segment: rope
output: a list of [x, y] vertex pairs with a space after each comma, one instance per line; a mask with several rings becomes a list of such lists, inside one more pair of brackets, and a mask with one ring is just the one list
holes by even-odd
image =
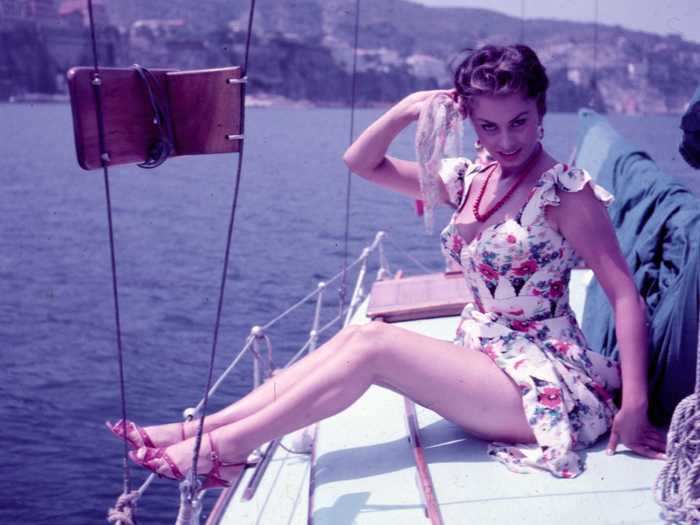
[[[198, 431], [196, 436], [192, 462], [192, 472], [193, 480], [197, 475], [197, 467], [202, 438], [204, 431], [204, 424], [209, 396], [209, 392], [212, 382], [221, 317], [232, 241], [232, 236], [239, 193], [245, 142], [241, 141], [238, 159], [233, 198], [229, 221], [224, 261], [221, 277], [218, 302], [211, 349], [207, 381], [203, 401]], [[255, 7], [255, 0], [251, 0], [248, 23], [248, 32], [242, 72], [242, 77], [247, 77], [253, 18]], [[240, 125], [241, 129], [241, 135], [244, 135], [246, 83], [241, 83]], [[194, 498], [195, 487], [192, 487], [191, 497]]]
[[136, 501], [140, 496], [139, 491], [130, 491], [132, 492], [120, 494], [114, 507], [109, 508], [107, 520], [110, 523], [118, 523], [122, 525], [135, 525], [135, 513]]
[[[126, 436], [126, 425], [127, 417], [123, 349], [121, 331], [120, 313], [118, 293], [118, 287], [112, 212], [108, 167], [109, 157], [106, 147], [101, 91], [101, 82], [92, 0], [88, 0], [88, 8], [94, 72], [92, 82], [96, 105], [96, 115], [98, 123], [98, 133], [100, 153], [105, 191], [109, 235], [111, 270], [117, 347], [121, 406], [121, 413], [124, 433]], [[126, 440], [123, 440], [123, 494], [131, 493], [131, 480], [128, 459], [128, 446]]]
[[174, 152], [174, 136], [171, 113], [167, 98], [161, 85], [157, 79], [149, 70], [138, 64], [134, 64], [133, 67], [141, 79], [146, 89], [153, 113], [152, 123], [158, 128], [159, 134], [159, 139], [148, 149], [148, 160], [137, 165], [145, 169], [152, 169], [160, 166]]
[[284, 443], [280, 440], [278, 444], [282, 449], [291, 454], [302, 455], [311, 455], [311, 451], [301, 450], [295, 450], [284, 445]]
[[695, 392], [681, 401], [674, 411], [667, 439], [667, 451], [668, 459], [658, 476], [654, 489], [656, 501], [663, 508], [662, 517], [668, 522], [700, 525], [700, 320], [698, 324], [699, 332], [697, 354]]
[[[339, 310], [342, 311], [345, 305], [347, 298], [347, 290], [346, 269], [348, 253], [349, 233], [351, 186], [352, 174], [348, 168], [346, 178], [345, 222], [344, 240], [342, 281], [339, 292], [340, 297], [339, 306]], [[356, 0], [355, 11], [355, 19], [352, 72], [351, 83], [351, 101], [350, 130], [349, 143], [352, 144], [354, 139], [355, 107], [356, 103], [357, 52], [358, 50], [359, 32], [360, 0]]]

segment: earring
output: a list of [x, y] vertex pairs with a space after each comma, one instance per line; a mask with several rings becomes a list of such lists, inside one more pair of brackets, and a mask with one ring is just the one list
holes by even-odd
[[542, 140], [544, 136], [544, 129], [542, 125], [540, 124], [537, 129], [539, 138], [539, 140]]
[[474, 143], [474, 147], [476, 150], [480, 150], [483, 147], [479, 139], [477, 139]]

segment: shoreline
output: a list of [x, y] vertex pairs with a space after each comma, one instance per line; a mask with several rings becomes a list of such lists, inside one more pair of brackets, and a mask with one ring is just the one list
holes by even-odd
[[[297, 109], [350, 109], [349, 104], [338, 102], [318, 102], [307, 99], [294, 100], [280, 95], [260, 94], [248, 95], [246, 99], [245, 108], [274, 108]], [[4, 100], [0, 100], [0, 104], [21, 104], [30, 105], [39, 104], [43, 105], [58, 104], [70, 104], [70, 98], [68, 94], [27, 93], [25, 94], [12, 96]], [[646, 113], [638, 112], [630, 113], [624, 112], [616, 113], [608, 112], [605, 116], [627, 116], [634, 117], [661, 116], [680, 117], [682, 113]], [[393, 103], [375, 102], [374, 103], [358, 105], [356, 109], [388, 109]], [[573, 114], [577, 112], [558, 112], [554, 111], [550, 113]]]
[[[329, 103], [317, 102], [306, 99], [295, 100], [280, 95], [260, 94], [249, 95], [246, 96], [246, 107], [265, 108], [297, 108], [301, 109], [318, 108], [324, 108], [345, 109], [351, 107], [347, 104], [338, 102], [327, 102]], [[68, 94], [58, 93], [54, 94], [44, 93], [28, 93], [24, 94], [10, 96], [8, 99], [0, 100], [0, 103], [11, 104], [66, 104], [70, 103], [70, 98]], [[379, 109], [391, 107], [391, 103], [381, 103], [380, 102], [362, 105], [356, 107], [364, 109]]]

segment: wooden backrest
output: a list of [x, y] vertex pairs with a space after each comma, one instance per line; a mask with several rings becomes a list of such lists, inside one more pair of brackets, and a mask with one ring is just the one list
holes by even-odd
[[[226, 138], [241, 134], [241, 84], [234, 81], [242, 78], [239, 66], [207, 70], [183, 71], [155, 69], [149, 71], [162, 89], [171, 113], [174, 138], [174, 155], [185, 155], [240, 152], [240, 139]], [[104, 68], [100, 70], [102, 109], [104, 120], [106, 148], [110, 158], [110, 165], [142, 162], [147, 159], [149, 147], [159, 139], [159, 129], [153, 123], [153, 111], [145, 85], [134, 68]], [[73, 67], [67, 73], [71, 102], [77, 158], [81, 167], [87, 170], [101, 167], [95, 93], [92, 83], [93, 69], [88, 67]]]

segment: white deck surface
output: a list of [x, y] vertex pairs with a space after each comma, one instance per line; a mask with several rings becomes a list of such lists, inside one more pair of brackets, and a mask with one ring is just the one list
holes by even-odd
[[[278, 446], [273, 459], [267, 469], [253, 498], [249, 501], [241, 501], [241, 495], [252, 474], [252, 469], [248, 469], [246, 475], [234, 496], [230, 501], [219, 523], [225, 525], [303, 525], [307, 523], [310, 461], [309, 456], [291, 454]], [[289, 446], [286, 439], [284, 443]]]
[[[317, 443], [316, 486], [314, 498], [313, 525], [375, 524], [410, 524], [427, 522], [416, 481], [416, 470], [412, 452], [407, 437], [403, 397], [384, 389], [373, 386], [363, 397], [345, 411], [321, 422]], [[456, 328], [457, 318], [433, 319], [435, 333], [452, 334]], [[355, 319], [361, 319], [364, 312], [358, 312]]]
[[486, 455], [486, 443], [466, 435], [460, 428], [444, 420], [432, 411], [418, 407], [417, 411], [426, 455], [445, 523], [504, 524], [509, 523], [547, 525], [561, 524], [574, 525], [607, 524], [651, 524], [664, 523], [658, 518], [659, 508], [652, 497], [651, 488], [663, 463], [634, 456], [627, 451], [621, 452], [612, 457], [605, 455], [604, 440], [592, 449], [584, 452], [586, 470], [575, 479], [558, 479], [547, 473], [517, 474], [510, 471]]
[[[423, 445], [445, 524], [535, 524], [539, 525], [618, 524], [662, 524], [650, 490], [663, 462], [641, 459], [624, 450], [611, 458], [604, 453], [604, 440], [595, 448], [585, 452], [586, 471], [577, 478], [568, 480], [557, 479], [547, 473], [515, 474], [486, 455], [486, 443], [469, 436], [457, 426], [442, 419], [436, 413], [418, 406], [417, 411]], [[313, 525], [428, 524], [417, 485], [415, 464], [407, 438], [403, 398], [387, 390], [373, 387], [349, 409], [320, 423], [317, 439], [314, 495], [312, 521]], [[307, 522], [309, 479], [309, 461], [307, 456], [290, 456], [279, 448], [253, 502], [240, 502], [240, 488], [225, 513], [222, 524], [302, 524]], [[397, 323], [403, 327], [438, 338], [450, 339], [458, 323], [458, 317]], [[590, 278], [590, 272], [575, 271], [572, 277], [571, 305], [580, 320], [584, 297], [581, 293]], [[364, 311], [359, 311], [354, 320], [363, 322]]]
[[[575, 479], [558, 479], [547, 473], [516, 474], [486, 455], [486, 442], [471, 437], [458, 427], [430, 410], [417, 406], [422, 442], [445, 524], [535, 524], [539, 525], [618, 524], [657, 524], [659, 511], [650, 490], [663, 463], [638, 457], [623, 449], [612, 457], [605, 455], [605, 438], [593, 449], [583, 452], [587, 470]], [[403, 401], [400, 396], [379, 388], [372, 388], [354, 405], [342, 413], [322, 422], [318, 446], [318, 468], [313, 517], [313, 524], [424, 524], [428, 522], [421, 508], [413, 459], [407, 440]], [[449, 339], [454, 332], [459, 318], [443, 318], [401, 323], [397, 325], [437, 338]], [[585, 297], [584, 291], [592, 272], [575, 270], [572, 275], [570, 303], [580, 321]]]

